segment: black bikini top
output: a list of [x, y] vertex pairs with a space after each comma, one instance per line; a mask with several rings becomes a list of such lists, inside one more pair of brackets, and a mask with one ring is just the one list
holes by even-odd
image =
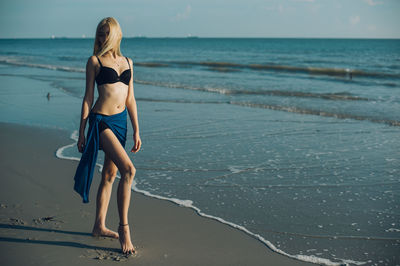
[[118, 77], [118, 73], [112, 68], [103, 66], [99, 58], [96, 56], [100, 64], [100, 70], [96, 78], [95, 79], [98, 87], [99, 86], [105, 84], [115, 83], [117, 82], [121, 82], [127, 85], [129, 85], [129, 84], [131, 77], [131, 69], [128, 58], [126, 57], [125, 57], [128, 63], [129, 67], [129, 69], [124, 70]]

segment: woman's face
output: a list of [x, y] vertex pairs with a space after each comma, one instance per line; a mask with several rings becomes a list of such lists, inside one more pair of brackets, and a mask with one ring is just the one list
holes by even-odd
[[109, 34], [109, 28], [108, 26], [104, 26], [103, 29], [102, 27], [98, 33], [98, 39], [101, 44], [102, 44], [106, 41]]

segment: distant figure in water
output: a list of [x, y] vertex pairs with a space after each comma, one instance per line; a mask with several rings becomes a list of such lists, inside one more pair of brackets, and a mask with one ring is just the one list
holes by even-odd
[[49, 92], [46, 97], [47, 97], [48, 100], [50, 100], [50, 92]]
[[346, 69], [346, 71], [348, 75], [350, 80], [352, 80], [352, 71], [350, 69]]
[[[108, 17], [100, 21], [97, 27], [95, 38], [93, 55], [89, 57], [86, 66], [86, 89], [82, 104], [79, 137], [77, 144], [79, 152], [83, 153], [75, 175], [75, 184], [74, 188], [83, 198], [83, 202], [88, 202], [89, 190], [97, 157], [98, 150], [103, 150], [105, 154], [102, 172], [102, 179], [98, 189], [96, 205], [96, 216], [92, 232], [92, 236], [101, 236], [115, 238], [119, 238], [123, 254], [132, 254], [136, 252], [131, 240], [130, 229], [128, 222], [128, 212], [131, 196], [131, 187], [136, 170], [125, 149], [127, 130], [127, 113], [129, 113], [130, 121], [134, 130], [133, 139], [134, 145], [130, 152], [139, 152], [142, 143], [139, 134], [139, 127], [136, 101], [134, 96], [133, 79], [133, 63], [130, 58], [122, 56], [120, 49], [122, 34], [120, 26], [116, 19]], [[118, 170], [121, 175], [117, 192], [117, 201], [119, 216], [119, 226], [117, 232], [111, 230], [106, 227], [106, 217], [113, 184]], [[93, 107], [95, 81], [97, 83], [98, 97]], [[90, 123], [86, 139], [85, 137], [85, 129], [88, 118]]]

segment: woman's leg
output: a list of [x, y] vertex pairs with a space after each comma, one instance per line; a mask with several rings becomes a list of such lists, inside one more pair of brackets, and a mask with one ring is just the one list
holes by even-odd
[[118, 186], [117, 197], [118, 208], [120, 221], [120, 225], [118, 230], [122, 251], [124, 254], [134, 253], [135, 251], [130, 238], [130, 232], [128, 222], [128, 212], [131, 194], [131, 185], [136, 172], [136, 170], [126, 152], [114, 134], [110, 129], [106, 129], [101, 133], [100, 140], [103, 150], [106, 154], [106, 156], [112, 160], [119, 170], [121, 175], [121, 179]]
[[92, 232], [93, 236], [103, 236], [115, 238], [118, 238], [118, 233], [108, 229], [105, 222], [109, 203], [111, 195], [112, 187], [114, 181], [116, 177], [117, 171], [117, 167], [109, 157], [105, 155], [103, 167], [102, 172], [102, 179], [99, 186], [97, 195], [96, 208], [96, 216], [94, 226]]

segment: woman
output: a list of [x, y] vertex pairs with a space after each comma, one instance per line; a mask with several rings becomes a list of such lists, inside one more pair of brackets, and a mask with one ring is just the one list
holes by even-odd
[[[97, 27], [93, 55], [88, 60], [86, 67], [86, 90], [82, 105], [82, 109], [78, 143], [78, 150], [83, 153], [76, 172], [74, 189], [82, 196], [84, 203], [88, 202], [89, 190], [97, 157], [97, 151], [100, 149], [104, 151], [105, 155], [102, 173], [102, 177], [97, 196], [96, 217], [92, 235], [119, 238], [123, 254], [133, 254], [135, 250], [130, 239], [130, 231], [128, 221], [128, 211], [131, 194], [131, 186], [136, 170], [124, 148], [126, 139], [127, 119], [127, 111], [128, 111], [134, 132], [133, 136], [134, 146], [130, 151], [135, 153], [140, 150], [141, 144], [137, 114], [137, 108], [133, 88], [133, 69], [132, 60], [121, 55], [120, 48], [122, 34], [119, 24], [114, 18], [109, 17], [100, 21]], [[118, 233], [108, 229], [105, 224], [106, 216], [113, 183], [118, 169], [121, 175], [117, 193], [117, 201], [120, 221]], [[94, 87], [95, 82], [97, 83], [98, 97], [93, 107]], [[89, 117], [89, 127], [86, 140], [84, 132]]]

